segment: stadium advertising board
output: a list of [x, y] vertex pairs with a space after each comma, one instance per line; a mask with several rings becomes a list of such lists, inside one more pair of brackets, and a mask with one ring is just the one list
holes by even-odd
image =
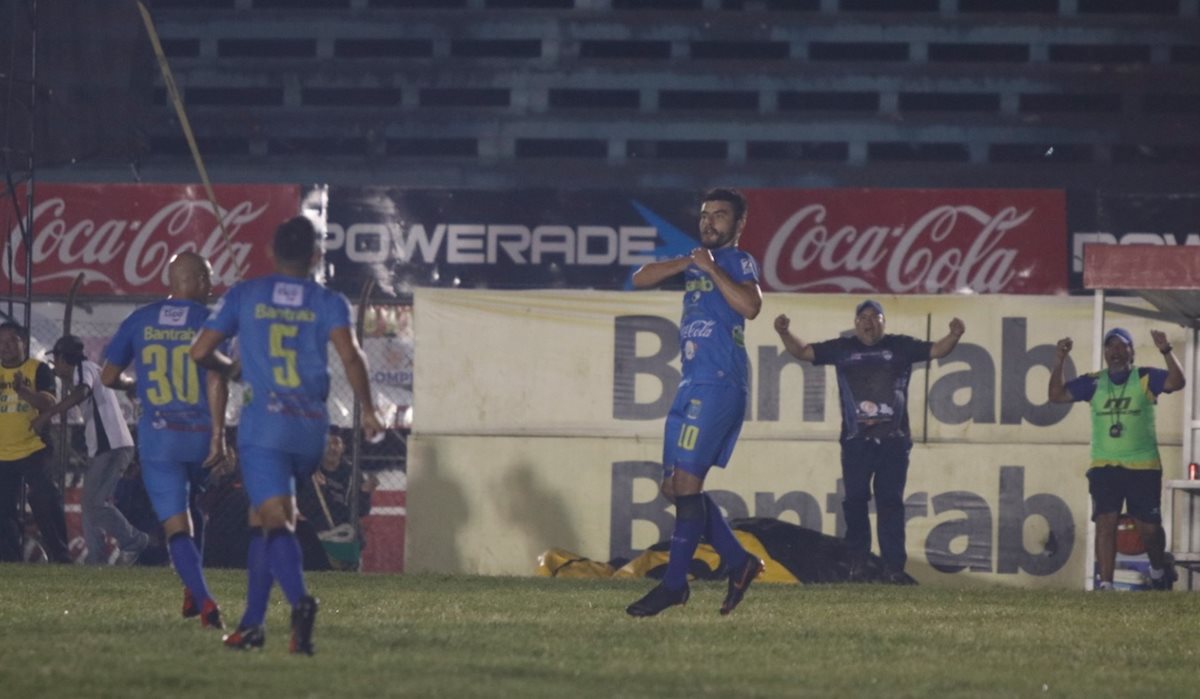
[[1066, 232], [1065, 195], [1057, 190], [745, 189], [751, 214], [740, 245], [762, 264], [763, 289], [773, 291], [912, 294], [961, 293], [1056, 294], [1065, 291], [1065, 256], [1057, 247]]
[[1068, 198], [1069, 222], [1068, 254], [1070, 261], [1070, 290], [1083, 291], [1083, 254], [1085, 245], [1096, 244], [1183, 246], [1200, 246], [1200, 194], [1141, 194], [1093, 192], [1070, 192]]
[[[333, 187], [328, 192], [329, 239], [326, 247], [333, 286], [352, 296], [366, 279], [374, 279], [385, 294], [406, 294], [416, 287], [628, 289], [631, 272], [646, 261], [685, 254], [697, 245], [698, 193], [687, 191], [560, 191], [524, 190], [505, 192]], [[899, 294], [948, 292], [1050, 294], [1065, 291], [1065, 205], [1063, 192], [1051, 190], [1009, 190], [745, 189], [751, 211], [741, 245], [762, 262], [764, 289], [782, 291], [892, 293]]]
[[[415, 303], [419, 363], [414, 381], [417, 423], [410, 461], [409, 568], [527, 575], [537, 552], [560, 546], [597, 559], [625, 556], [662, 539], [666, 505], [655, 494], [662, 425], [678, 375], [678, 293], [495, 292], [419, 290]], [[1075, 339], [1074, 361], [1091, 361], [1091, 301], [1083, 298], [994, 296], [879, 296], [888, 314], [888, 331], [923, 337], [944, 335], [950, 317], [962, 317], [968, 330], [955, 352], [927, 369], [917, 364], [910, 387], [910, 414], [916, 440], [908, 486], [909, 552], [921, 582], [960, 584], [964, 578], [984, 576], [1018, 584], [1078, 586], [1083, 578], [1087, 504], [1084, 475], [1090, 430], [1085, 409], [1046, 403], [1046, 389], [1055, 340], [1068, 334]], [[747, 423], [729, 469], [710, 474], [710, 487], [730, 492], [721, 502], [732, 515], [776, 516], [840, 534], [838, 412], [833, 371], [797, 363], [785, 356], [769, 321], [784, 312], [805, 340], [827, 339], [850, 329], [856, 296], [767, 294], [761, 318], [747, 325], [746, 342], [753, 366]], [[1168, 477], [1179, 469], [1181, 405], [1170, 396], [1159, 405], [1158, 425]], [[1132, 318], [1126, 324], [1138, 340], [1139, 356], [1159, 360], [1150, 343], [1151, 322]], [[455, 555], [445, 546], [446, 526], [454, 531]], [[1068, 375], [1092, 368], [1071, 363]]]
[[[293, 185], [216, 185], [214, 190], [232, 246], [225, 245], [218, 218], [200, 185], [74, 184], [42, 184], [37, 187], [32, 229], [33, 295], [65, 295], [77, 274], [85, 274], [81, 291], [84, 295], [157, 297], [168, 293], [166, 273], [168, 260], [179, 251], [195, 251], [207, 257], [214, 267], [214, 281], [218, 294], [237, 280], [268, 273], [267, 245], [277, 224], [299, 212], [299, 188]], [[25, 282], [24, 267], [25, 251], [20, 222], [11, 213], [2, 219], [7, 233], [1, 258], [15, 263], [0, 265], [0, 280], [20, 288]]]

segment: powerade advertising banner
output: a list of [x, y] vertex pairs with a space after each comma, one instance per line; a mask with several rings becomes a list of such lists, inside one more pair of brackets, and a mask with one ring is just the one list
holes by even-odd
[[1200, 246], [1200, 194], [1134, 194], [1094, 192], [1070, 192], [1068, 198], [1070, 231], [1069, 240], [1070, 272], [1069, 279], [1071, 291], [1083, 291], [1083, 254], [1085, 245], [1096, 244], [1183, 246]]
[[[680, 191], [570, 191], [528, 190], [501, 192], [334, 187], [329, 190], [327, 255], [333, 285], [352, 297], [367, 279], [375, 280], [384, 294], [402, 295], [418, 287], [627, 289], [632, 271], [645, 262], [685, 254], [698, 245], [699, 193]], [[1066, 291], [1065, 204], [1063, 192], [1051, 190], [746, 189], [751, 214], [740, 245], [761, 261], [763, 290], [883, 294], [974, 292], [978, 293], [1056, 294]]]
[[[95, 296], [161, 296], [167, 294], [167, 263], [175, 253], [191, 250], [207, 257], [213, 266], [215, 293], [220, 293], [236, 281], [270, 272], [267, 248], [277, 225], [300, 212], [300, 191], [297, 185], [218, 185], [213, 188], [221, 211], [215, 213], [201, 185], [43, 184], [36, 188], [31, 241], [34, 295], [65, 295], [78, 274], [85, 275], [80, 293]], [[20, 221], [9, 205], [0, 216], [6, 234], [0, 254], [0, 283], [23, 289], [26, 248]], [[226, 245], [219, 221], [223, 221], [232, 246]], [[24, 205], [24, 192], [17, 199]]]

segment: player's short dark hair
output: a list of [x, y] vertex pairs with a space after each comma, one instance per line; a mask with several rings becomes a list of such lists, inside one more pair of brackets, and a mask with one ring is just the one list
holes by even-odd
[[747, 203], [743, 195], [737, 190], [725, 188], [716, 188], [706, 191], [701, 202], [718, 201], [728, 202], [733, 208], [736, 222], [744, 219], [748, 209]]
[[295, 263], [309, 263], [317, 249], [318, 239], [318, 233], [311, 219], [303, 216], [297, 216], [281, 224], [276, 230], [273, 241], [273, 249], [276, 259], [284, 262]]

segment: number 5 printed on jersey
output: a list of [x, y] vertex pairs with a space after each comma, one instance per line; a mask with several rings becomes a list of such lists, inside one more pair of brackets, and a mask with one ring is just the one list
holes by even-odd
[[269, 328], [269, 350], [273, 363], [273, 375], [276, 385], [287, 388], [297, 388], [300, 384], [300, 379], [297, 369], [297, 353], [295, 349], [285, 345], [285, 339], [290, 340], [295, 338], [300, 330], [297, 326], [278, 323], [272, 323]]

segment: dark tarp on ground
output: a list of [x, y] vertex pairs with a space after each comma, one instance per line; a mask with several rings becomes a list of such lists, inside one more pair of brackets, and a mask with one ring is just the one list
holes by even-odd
[[[772, 518], [747, 518], [730, 521], [738, 539], [748, 550], [764, 559], [766, 568], [760, 580], [766, 582], [820, 583], [849, 582], [848, 551], [844, 540]], [[660, 579], [665, 571], [669, 542], [659, 542], [631, 561], [596, 562], [560, 549], [551, 549], [539, 557], [538, 574], [549, 577], [647, 577]], [[701, 544], [688, 570], [695, 579], [706, 580], [724, 579], [727, 573], [718, 556], [707, 544]], [[883, 569], [882, 559], [870, 553], [861, 582], [882, 582]], [[910, 577], [907, 582], [916, 583]]]

